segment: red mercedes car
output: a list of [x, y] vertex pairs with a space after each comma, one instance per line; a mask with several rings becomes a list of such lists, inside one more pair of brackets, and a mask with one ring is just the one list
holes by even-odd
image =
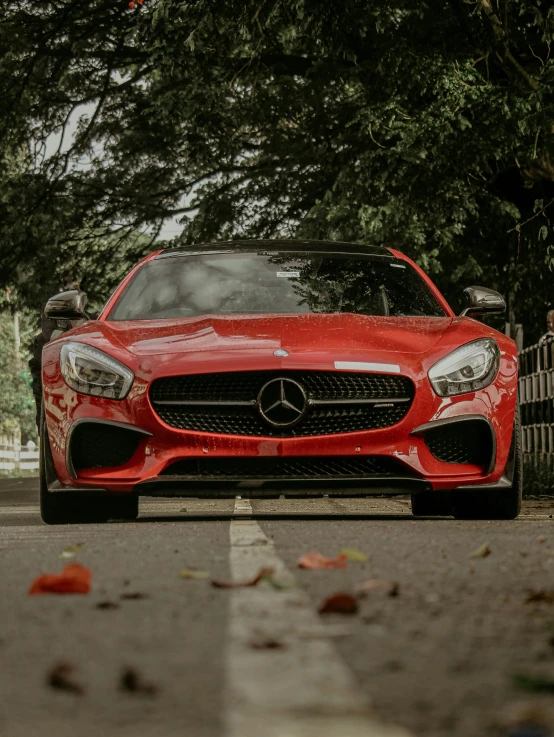
[[517, 353], [514, 341], [473, 318], [506, 309], [500, 294], [478, 286], [465, 289], [467, 306], [457, 317], [435, 286], [416, 264], [396, 250], [349, 243], [275, 240], [220, 243], [163, 250], [149, 255], [127, 275], [96, 319], [87, 319], [85, 294], [74, 290], [54, 296], [45, 311], [62, 329], [69, 319], [84, 321], [44, 346], [42, 366], [43, 392], [41, 459], [41, 512], [44, 521], [52, 524], [137, 518], [139, 496], [196, 497], [328, 497], [410, 494], [414, 515], [453, 515], [459, 518], [515, 518], [520, 510], [522, 486], [522, 466], [517, 388]]

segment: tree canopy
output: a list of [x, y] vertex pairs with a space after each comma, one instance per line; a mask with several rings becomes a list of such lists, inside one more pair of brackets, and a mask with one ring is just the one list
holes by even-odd
[[69, 268], [84, 271], [93, 298], [105, 297], [131, 261], [154, 247], [152, 243], [168, 219], [183, 217], [183, 242], [224, 238], [294, 236], [348, 240], [392, 246], [415, 258], [435, 279], [453, 303], [464, 285], [480, 282], [506, 293], [518, 320], [523, 320], [532, 340], [541, 333], [545, 309], [554, 306], [550, 270], [554, 200], [554, 62], [550, 56], [554, 32], [554, 8], [549, 0], [347, 0], [321, 3], [316, 0], [145, 1], [141, 4], [117, 0], [10, 0], [0, 24], [0, 283], [17, 283], [22, 299], [38, 301], [42, 287]]

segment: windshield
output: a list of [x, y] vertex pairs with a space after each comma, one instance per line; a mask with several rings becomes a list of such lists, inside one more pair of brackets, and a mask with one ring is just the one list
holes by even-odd
[[346, 313], [375, 315], [443, 317], [445, 313], [424, 281], [408, 263], [394, 258], [375, 258], [322, 253], [290, 253], [193, 254], [159, 257], [143, 265], [131, 279], [108, 316], [107, 320], [141, 320], [189, 317], [202, 315], [257, 314]]

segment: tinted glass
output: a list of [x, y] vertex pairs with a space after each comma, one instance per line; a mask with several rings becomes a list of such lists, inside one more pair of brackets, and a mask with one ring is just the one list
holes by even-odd
[[425, 283], [409, 264], [398, 260], [364, 258], [357, 256], [350, 257], [332, 254], [296, 253], [269, 254], [243, 253], [235, 254], [180, 255], [152, 260], [140, 268], [127, 286], [109, 315], [108, 320], [132, 320], [188, 317], [206, 314], [248, 314], [349, 313], [369, 315], [420, 316], [444, 316], [444, 312]]

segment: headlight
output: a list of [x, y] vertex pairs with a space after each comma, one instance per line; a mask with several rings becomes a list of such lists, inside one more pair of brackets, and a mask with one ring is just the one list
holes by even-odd
[[127, 394], [134, 380], [134, 375], [132, 371], [121, 363], [98, 349], [82, 343], [71, 342], [62, 346], [60, 360], [62, 373], [66, 382], [71, 388], [80, 393], [114, 399], [123, 399]]
[[432, 366], [428, 373], [429, 379], [436, 393], [440, 396], [448, 396], [471, 392], [484, 388], [493, 381], [498, 371], [500, 358], [500, 351], [496, 342], [488, 338], [473, 341], [458, 348]]

